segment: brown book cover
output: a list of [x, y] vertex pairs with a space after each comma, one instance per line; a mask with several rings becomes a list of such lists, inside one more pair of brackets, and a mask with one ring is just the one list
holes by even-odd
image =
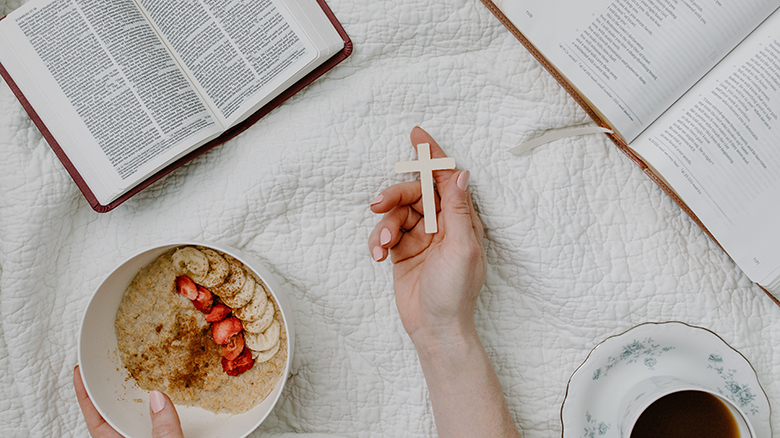
[[348, 57], [352, 54], [353, 46], [351, 40], [340, 23], [324, 0], [316, 0], [344, 41], [343, 49], [243, 121], [229, 129], [216, 138], [185, 155], [149, 177], [107, 205], [100, 204], [77, 170], [51, 133], [10, 76], [4, 67], [0, 63], [0, 74], [9, 86], [28, 114], [83, 194], [92, 208], [97, 212], [101, 213], [110, 211], [142, 190], [184, 164], [213, 148], [233, 138], [248, 128], [288, 99]]
[[[523, 34], [505, 15], [492, 0], [480, 0], [498, 19], [575, 100], [595, 122], [599, 126], [613, 130], [604, 117], [577, 89]], [[726, 252], [717, 240], [690, 208], [666, 182], [663, 177], [645, 163], [617, 134], [606, 134], [624, 154], [628, 156], [643, 172], [680, 206], [687, 215], [722, 249]], [[780, 307], [780, 300], [759, 285], [770, 298]]]

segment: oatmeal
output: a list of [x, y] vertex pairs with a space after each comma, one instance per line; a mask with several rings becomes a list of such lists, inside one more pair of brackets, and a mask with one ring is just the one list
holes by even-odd
[[115, 330], [122, 363], [132, 377], [142, 389], [163, 391], [177, 404], [197, 406], [214, 412], [235, 414], [247, 411], [267, 397], [282, 377], [287, 357], [287, 336], [278, 306], [267, 293], [263, 282], [234, 258], [205, 248], [184, 247], [164, 254], [139, 272], [125, 292], [116, 315]]

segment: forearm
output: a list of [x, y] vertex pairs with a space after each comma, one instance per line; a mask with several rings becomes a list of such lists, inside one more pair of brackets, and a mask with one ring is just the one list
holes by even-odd
[[464, 330], [454, 330], [446, 334], [416, 333], [413, 338], [428, 386], [438, 433], [442, 437], [519, 437], [520, 435], [510, 415], [498, 378], [474, 328], [472, 327]]

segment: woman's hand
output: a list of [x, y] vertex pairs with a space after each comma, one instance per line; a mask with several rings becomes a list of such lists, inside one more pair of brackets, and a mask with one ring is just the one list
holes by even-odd
[[[399, 183], [384, 190], [371, 204], [371, 211], [384, 215], [369, 237], [369, 248], [375, 260], [382, 261], [389, 255], [394, 264], [393, 271], [396, 302], [404, 328], [416, 344], [420, 337], [447, 337], [454, 333], [473, 330], [473, 316], [477, 298], [485, 279], [486, 271], [486, 260], [483, 244], [483, 226], [474, 209], [468, 187], [469, 171], [439, 170], [432, 173], [439, 193], [436, 195], [438, 232], [434, 234], [425, 234], [424, 227], [421, 188], [420, 182]], [[430, 143], [432, 159], [447, 157], [431, 135], [416, 126], [410, 136], [412, 144]]]
[[[153, 438], [184, 438], [178, 415], [172, 402], [166, 395], [152, 390], [149, 394]], [[79, 368], [77, 365], [74, 369], [74, 386], [78, 401], [86, 422], [90, 435], [94, 438], [122, 438], [122, 436], [107, 423], [94, 406], [89, 397], [81, 377]]]
[[[375, 260], [383, 261], [389, 253], [392, 261], [396, 302], [403, 326], [414, 342], [428, 387], [439, 437], [487, 437], [520, 438], [504, 398], [501, 386], [478, 336], [474, 322], [474, 312], [478, 295], [484, 283], [486, 274], [486, 260], [483, 244], [483, 227], [474, 209], [468, 189], [469, 171], [439, 170], [433, 174], [438, 190], [437, 203], [438, 233], [425, 235], [422, 217], [421, 186], [419, 182], [400, 183], [385, 189], [371, 204], [371, 211], [384, 215], [369, 237], [369, 248]], [[411, 144], [430, 143], [432, 159], [444, 157], [444, 152], [426, 132], [416, 126], [411, 133]]]

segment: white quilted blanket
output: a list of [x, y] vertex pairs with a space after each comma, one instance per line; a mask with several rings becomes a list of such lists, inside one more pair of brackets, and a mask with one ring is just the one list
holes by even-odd
[[[407, 136], [414, 125], [425, 127], [456, 160], [459, 167], [472, 170], [471, 188], [485, 226], [489, 271], [476, 314], [478, 330], [497, 371], [514, 418], [526, 438], [560, 437], [560, 410], [568, 378], [598, 341], [646, 321], [678, 320], [712, 329], [751, 360], [771, 401], [780, 398], [780, 350], [780, 309], [663, 193], [602, 135], [558, 141], [516, 158], [506, 150], [549, 129], [587, 123], [587, 116], [478, 0], [422, 1], [328, 0], [356, 46], [350, 58], [234, 140], [202, 156], [108, 214], [93, 212], [4, 82], [0, 88], [0, 437], [63, 437], [88, 435], [71, 386], [80, 318], [96, 285], [118, 262], [145, 247], [176, 239], [220, 242], [246, 251], [265, 262], [290, 292], [297, 334], [293, 375], [276, 409], [254, 436], [326, 435], [352, 437], [383, 436], [425, 437], [436, 434], [424, 379], [414, 350], [399, 321], [392, 294], [391, 265], [373, 263], [365, 241], [377, 218], [368, 211], [369, 202], [385, 187], [403, 179], [392, 171], [394, 162], [414, 158]], [[20, 6], [20, 0], [0, 0], [0, 16]], [[773, 414], [773, 430], [780, 430], [780, 416]]]

